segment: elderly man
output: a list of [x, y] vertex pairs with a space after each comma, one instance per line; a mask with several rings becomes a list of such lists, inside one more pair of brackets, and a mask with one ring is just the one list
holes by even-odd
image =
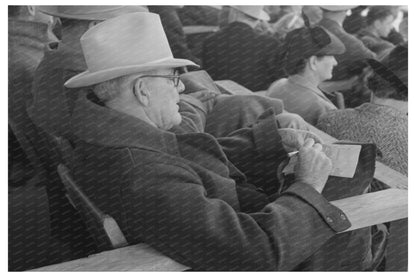
[[[175, 68], [194, 65], [191, 61], [173, 58], [158, 15], [150, 13], [136, 13], [118, 17], [97, 25], [82, 36], [81, 42], [88, 70], [66, 81], [66, 87], [91, 87], [94, 93], [77, 100], [71, 122], [72, 134], [77, 138], [73, 174], [82, 189], [98, 207], [116, 219], [130, 244], [144, 241], [166, 255], [196, 270], [292, 270], [312, 254], [337, 232], [347, 228], [351, 225], [343, 212], [326, 201], [321, 195], [332, 164], [321, 150], [321, 145], [309, 137], [307, 132], [288, 129], [278, 129], [273, 113], [266, 113], [259, 122], [248, 128], [238, 130], [227, 137], [216, 139], [208, 134], [196, 133], [176, 135], [165, 130], [181, 123], [181, 116], [178, 111], [179, 93], [185, 90]], [[273, 195], [267, 195], [255, 187], [263, 178], [255, 175], [260, 167], [269, 168], [269, 176], [275, 176], [278, 166], [288, 151], [299, 149], [299, 160], [296, 171], [296, 182], [283, 192]]]

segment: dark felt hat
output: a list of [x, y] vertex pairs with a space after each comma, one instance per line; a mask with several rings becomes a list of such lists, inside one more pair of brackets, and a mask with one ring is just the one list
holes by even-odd
[[399, 45], [394, 48], [383, 58], [379, 61], [374, 59], [367, 60], [369, 64], [372, 68], [374, 72], [390, 83], [397, 90], [402, 92], [407, 93], [408, 87], [408, 48], [407, 43]]
[[285, 48], [286, 68], [289, 73], [296, 66], [300, 60], [306, 59], [312, 56], [332, 56], [341, 54], [345, 52], [345, 46], [336, 36], [320, 27], [315, 27], [311, 28], [307, 27], [303, 27], [294, 30], [288, 33], [285, 40]]

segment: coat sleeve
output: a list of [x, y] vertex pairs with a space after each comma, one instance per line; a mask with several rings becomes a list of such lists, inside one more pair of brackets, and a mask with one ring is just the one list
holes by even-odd
[[228, 136], [217, 139], [228, 159], [241, 171], [246, 175], [248, 182], [254, 184], [256, 187], [261, 188], [268, 194], [276, 192], [280, 183], [277, 177], [277, 170], [280, 163], [286, 159], [286, 152], [283, 147], [281, 138], [277, 130], [279, 126], [274, 114], [273, 110], [269, 109], [259, 117], [258, 122], [249, 127], [238, 130], [232, 133]]
[[[129, 218], [125, 232], [130, 243], [142, 240], [176, 261], [189, 266], [194, 270], [213, 270], [217, 271], [232, 270], [244, 271], [261, 270], [265, 271], [280, 270], [290, 270], [310, 256], [338, 231], [344, 230], [351, 225], [341, 210], [330, 204], [317, 192], [305, 184], [297, 183], [293, 185], [281, 196], [258, 212], [249, 214], [238, 212], [225, 201], [217, 198], [209, 198], [197, 172], [192, 169], [165, 161], [160, 163], [140, 164], [133, 169], [134, 185], [124, 192], [124, 218]], [[224, 186], [230, 179], [223, 178]], [[222, 180], [209, 180], [218, 182]]]

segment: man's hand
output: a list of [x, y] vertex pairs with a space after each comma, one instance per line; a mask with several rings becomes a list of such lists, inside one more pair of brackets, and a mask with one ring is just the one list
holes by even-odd
[[300, 115], [293, 113], [285, 112], [284, 110], [284, 112], [277, 115], [276, 116], [277, 121], [278, 121], [281, 128], [289, 128], [310, 131], [309, 126], [306, 122]]
[[305, 144], [299, 150], [298, 161], [295, 167], [295, 180], [309, 185], [320, 193], [321, 193], [327, 181], [330, 172], [332, 168], [332, 164], [331, 161], [325, 154], [322, 150], [322, 145], [319, 143], [314, 143], [314, 139], [309, 138], [305, 140]]
[[281, 137], [283, 146], [286, 152], [290, 152], [298, 150], [304, 145], [305, 141], [309, 138], [313, 139], [313, 141], [320, 143], [322, 143], [322, 140], [316, 135], [308, 131], [289, 128], [279, 128], [278, 132]]

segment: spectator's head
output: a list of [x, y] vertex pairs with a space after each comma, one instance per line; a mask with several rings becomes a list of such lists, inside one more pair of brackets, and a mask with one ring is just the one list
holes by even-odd
[[393, 23], [395, 16], [393, 7], [389, 6], [370, 6], [367, 16], [367, 25], [371, 27], [378, 36], [383, 37], [387, 37], [393, 27]]
[[397, 100], [408, 101], [408, 49], [407, 44], [396, 46], [389, 54], [380, 61], [372, 59], [368, 61], [373, 71], [373, 75], [368, 80], [368, 86], [375, 96], [379, 98], [389, 98]]
[[167, 130], [181, 122], [181, 117], [178, 111], [179, 93], [185, 89], [175, 69], [187, 66], [196, 66], [192, 61], [173, 58], [168, 42], [158, 15], [153, 13], [132, 13], [110, 19], [91, 28], [81, 37], [81, 44], [88, 70], [75, 76], [66, 82], [65, 86], [72, 88], [91, 86], [99, 99], [108, 107], [137, 117], [156, 127]]
[[229, 12], [228, 21], [230, 23], [235, 21], [244, 22], [248, 24], [254, 28], [257, 24], [259, 20], [268, 21], [270, 18], [267, 13], [263, 10], [263, 6], [231, 6], [231, 8]]
[[52, 17], [41, 12], [40, 11], [38, 6], [8, 6], [8, 14], [9, 18], [14, 18], [18, 19], [25, 20], [40, 22], [48, 24], [51, 24], [53, 20]]
[[358, 6], [346, 6], [334, 5], [330, 5], [322, 6], [321, 4], [320, 8], [322, 9], [323, 13], [323, 18], [327, 18], [330, 19], [335, 20], [342, 23], [345, 19], [349, 10], [354, 8]]
[[76, 28], [81, 31], [81, 35], [89, 28], [105, 20], [125, 14], [129, 13], [140, 12], [146, 12], [149, 10], [143, 6], [39, 6], [39, 9], [42, 13], [59, 18], [62, 24], [62, 28], [67, 30]]
[[302, 11], [308, 18], [311, 26], [314, 26], [320, 22], [322, 18], [322, 13], [323, 13], [322, 9], [319, 8], [319, 6], [313, 6], [305, 5], [304, 7], [303, 5]]
[[300, 28], [288, 33], [285, 42], [286, 47], [285, 52], [285, 66], [286, 70], [289, 75], [302, 74], [306, 73], [315, 75], [316, 79], [320, 82], [332, 78], [332, 71], [334, 66], [337, 65], [334, 55], [345, 53], [345, 46], [338, 38], [320, 27], [309, 28], [305, 27], [304, 28]]

